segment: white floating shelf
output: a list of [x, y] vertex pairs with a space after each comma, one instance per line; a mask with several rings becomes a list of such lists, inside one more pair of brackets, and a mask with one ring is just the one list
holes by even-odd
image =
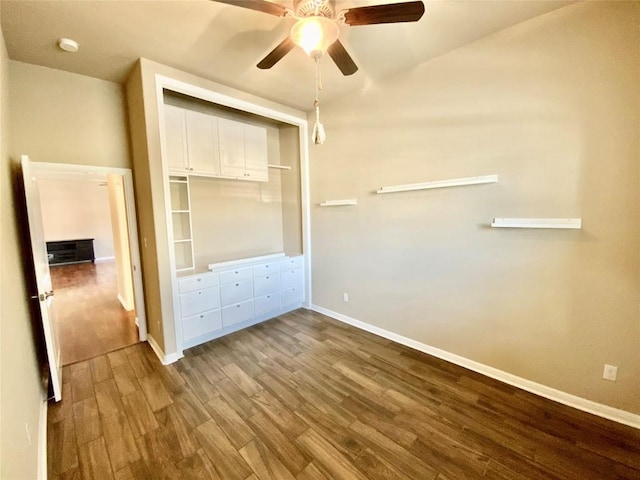
[[174, 243], [186, 243], [191, 242], [191, 239], [177, 239], [179, 240], [174, 240]]
[[581, 218], [494, 218], [491, 226], [495, 228], [521, 228], [572, 229], [581, 229]]
[[470, 185], [492, 183], [498, 183], [498, 174], [495, 175], [489, 175], [437, 181], [393, 186], [381, 187], [377, 192], [378, 194], [402, 192], [438, 188], [452, 187]]
[[291, 170], [291, 166], [280, 165], [272, 164], [267, 164], [268, 168], [278, 169], [285, 170]]
[[319, 205], [323, 207], [332, 206], [342, 206], [357, 205], [357, 199], [344, 199], [342, 200], [328, 200], [319, 204]]

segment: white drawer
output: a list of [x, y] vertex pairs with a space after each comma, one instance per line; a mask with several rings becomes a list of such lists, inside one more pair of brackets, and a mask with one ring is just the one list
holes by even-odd
[[302, 302], [304, 297], [302, 288], [292, 288], [281, 291], [281, 304], [283, 307]]
[[291, 288], [302, 288], [303, 282], [303, 269], [296, 269], [294, 270], [290, 269], [288, 270], [283, 270], [281, 273], [281, 287], [283, 290]]
[[220, 285], [220, 294], [222, 306], [238, 303], [253, 297], [252, 279], [239, 280], [233, 283]]
[[294, 269], [302, 268], [303, 264], [303, 256], [297, 256], [295, 257], [288, 257], [280, 262], [280, 266], [281, 270]]
[[187, 317], [182, 319], [183, 340], [189, 340], [205, 334], [213, 332], [222, 328], [221, 311], [218, 309]]
[[218, 285], [218, 274], [210, 273], [203, 273], [205, 274], [196, 275], [180, 278], [178, 280], [178, 287], [179, 293], [185, 293], [206, 288], [213, 287]]
[[267, 275], [280, 272], [280, 262], [269, 262], [271, 263], [266, 263], [259, 265], [253, 267], [253, 278]]
[[278, 310], [280, 307], [280, 292], [276, 292], [254, 298], [254, 313], [256, 317], [274, 311]]
[[280, 273], [273, 273], [268, 275], [253, 278], [253, 282], [254, 296], [260, 296], [268, 293], [272, 293], [280, 290]]
[[250, 279], [252, 276], [252, 271], [251, 267], [244, 267], [231, 270], [220, 272], [220, 283], [223, 284], [234, 282], [241, 280]]
[[219, 292], [218, 287], [212, 287], [179, 295], [181, 318], [188, 317], [205, 311], [217, 309], [220, 305]]
[[228, 327], [235, 324], [247, 321], [253, 318], [253, 300], [250, 300], [242, 302], [222, 308], [222, 321], [223, 327]]

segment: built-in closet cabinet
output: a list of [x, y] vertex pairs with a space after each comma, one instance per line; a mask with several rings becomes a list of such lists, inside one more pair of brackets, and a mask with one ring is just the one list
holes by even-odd
[[218, 140], [218, 125], [216, 117], [199, 112], [184, 109], [165, 104], [165, 137], [168, 166], [171, 173], [219, 176], [220, 170]]
[[219, 131], [221, 175], [225, 176], [257, 181], [268, 181], [267, 133], [266, 128], [223, 118], [218, 118]]

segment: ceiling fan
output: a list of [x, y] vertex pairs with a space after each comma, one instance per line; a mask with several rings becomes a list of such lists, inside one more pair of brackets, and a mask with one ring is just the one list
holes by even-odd
[[276, 16], [296, 19], [297, 21], [292, 28], [289, 36], [278, 45], [257, 64], [258, 68], [267, 69], [272, 67], [297, 45], [304, 49], [306, 53], [317, 60], [326, 51], [344, 75], [352, 75], [359, 69], [338, 38], [340, 24], [352, 26], [406, 22], [417, 22], [422, 16], [425, 9], [422, 0], [351, 8], [336, 12], [335, 0], [293, 0], [293, 9], [264, 0], [213, 0], [218, 2], [254, 10]]

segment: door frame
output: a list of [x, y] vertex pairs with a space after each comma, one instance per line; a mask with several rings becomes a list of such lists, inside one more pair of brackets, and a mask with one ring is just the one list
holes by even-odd
[[147, 326], [141, 265], [135, 200], [132, 170], [127, 168], [108, 167], [72, 164], [35, 162], [31, 162], [33, 175], [37, 178], [46, 177], [47, 173], [63, 174], [67, 173], [71, 174], [118, 175], [122, 176], [123, 180], [129, 238], [129, 245], [132, 267], [133, 286], [135, 301], [136, 321], [139, 333], [139, 338], [141, 342], [147, 341]]

